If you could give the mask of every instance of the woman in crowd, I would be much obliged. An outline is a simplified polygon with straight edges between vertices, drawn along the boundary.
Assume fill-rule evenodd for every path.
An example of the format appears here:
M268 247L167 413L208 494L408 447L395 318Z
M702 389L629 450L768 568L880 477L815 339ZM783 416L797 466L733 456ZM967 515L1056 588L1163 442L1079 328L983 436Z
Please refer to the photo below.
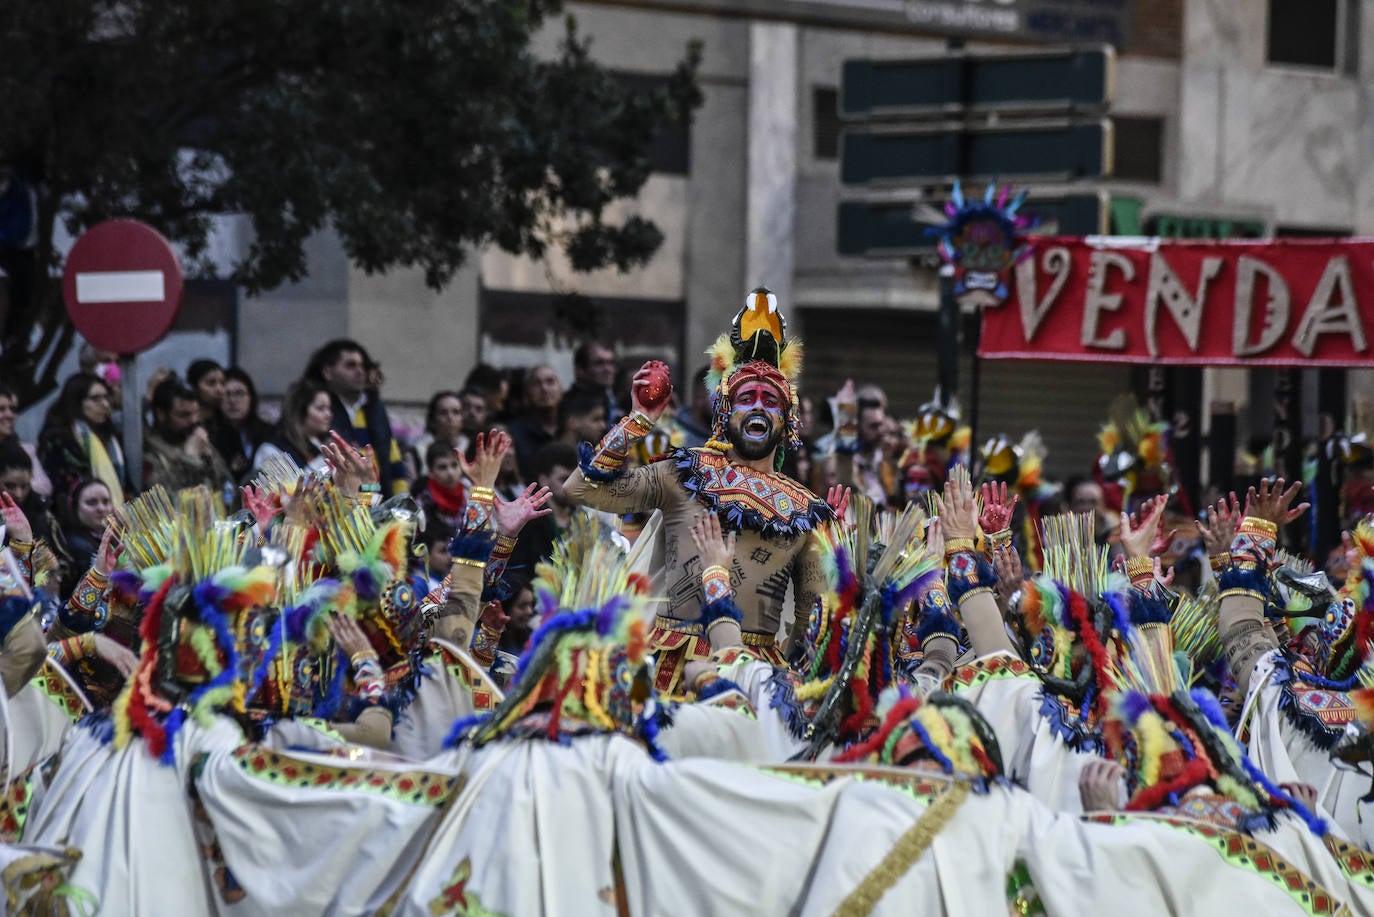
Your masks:
M188 386L195 392L199 409L199 422L206 430L212 445L228 463L224 448L234 449L234 432L224 415L225 387L225 371L217 362L207 359L197 359L187 367L186 378Z
M244 479L253 466L253 459L259 447L272 436L273 428L259 415L259 397L251 377L239 367L232 367L224 371L224 390L223 413L226 434L219 441L211 440L237 479Z
M38 449L41 462L53 484L54 492L60 495L70 493L78 481L89 479L98 480L104 484L113 504L122 504L128 483L123 450L112 420L113 407L109 385L90 373L77 373L68 379L48 413L40 436Z
M437 393L431 397L426 411L425 431L413 444L413 460L416 472L416 480L429 473L428 449L435 443L445 446L448 452L467 447L466 439L462 433L462 400L457 392L445 390Z
M102 481L91 479L77 480L59 508L60 550L64 560L64 569L61 591L62 598L70 595L95 560L107 519L114 509L110 491Z
M21 441L15 431L15 425L18 413L18 399L14 390L7 385L0 384L0 445L12 443L23 449L29 455L33 465L30 490L42 498L52 497L52 482L43 470L35 444Z
M329 464L320 450L332 424L332 409L328 392L322 385L310 380L300 380L288 390L276 434L256 450L252 467L256 471L275 457L285 455L302 468L318 473L323 472Z

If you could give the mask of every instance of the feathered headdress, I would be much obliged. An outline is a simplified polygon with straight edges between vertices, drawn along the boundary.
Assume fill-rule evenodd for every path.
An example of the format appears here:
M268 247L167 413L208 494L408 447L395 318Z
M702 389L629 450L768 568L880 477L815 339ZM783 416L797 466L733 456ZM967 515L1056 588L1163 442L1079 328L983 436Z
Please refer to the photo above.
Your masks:
M249 683L238 626L253 610L270 606L277 600L278 570L257 564L252 544L237 525L221 518L218 501L203 487L180 492L175 509L167 514L170 505L158 509L158 517L170 522L176 534L166 563L143 570L140 577L146 605L140 626L143 646L139 666L113 705L113 739L121 747L136 733L143 737L151 752L167 763L173 762L175 736L189 716L203 720L216 710L244 711Z
M1147 411L1139 407L1134 395L1128 394L1116 397L1110 406L1108 419L1098 434L1099 449L1098 468L1106 482L1121 482L1124 490L1122 505L1139 488L1141 477L1147 475L1158 478L1161 486L1166 488L1171 484L1172 472L1169 460L1168 422L1153 420Z
M1316 834L1325 834L1326 825L1285 792L1279 789L1249 760L1234 737L1215 696L1205 689L1186 690L1186 673L1176 664L1171 641L1159 642L1133 633L1128 639L1129 650L1120 667L1125 687L1112 693L1103 730L1109 754L1126 768L1130 796L1126 810L1149 811L1176 803L1189 790L1206 784L1238 806L1242 813L1236 828L1246 833L1273 828L1275 812L1287 808L1303 819Z
M505 700L491 713L458 720L449 734L448 745L469 741L479 746L504 736L540 737L559 742L581 732L621 732L642 740L656 760L664 758L655 741L661 717L653 690L652 658L649 654L643 608L650 602L645 578L632 572L626 556L612 543L601 541L570 548L565 540L555 551L555 562L541 565L534 587L543 621L521 658ZM573 552L583 560L577 567L566 561Z
M834 759L838 763L869 761L885 765L908 766L919 760L934 761L945 774L969 779L976 790L984 790L989 782L1003 777L1003 761L995 731L973 705L959 696L941 691L934 692L923 701L904 684L885 691L878 708L881 724L868 739L847 749Z
M728 448L726 433L733 393L747 381L761 381L774 386L786 398L785 448L796 449L801 446L801 418L797 386L801 375L803 351L801 341L787 338L785 317L778 311L777 296L765 287L759 287L749 293L741 310L734 317L729 331L721 335L706 353L710 360L705 383L713 408L712 438L706 446L722 451Z
M1319 625L1326 656L1322 669L1328 679L1353 681L1355 674L1372 656L1374 636L1374 558L1365 555L1363 546L1374 532L1369 523L1362 523L1356 539L1358 561L1351 568L1345 584L1328 607Z
M808 630L806 682L795 691L798 699L817 703L808 737L812 756L835 739L860 735L873 725L873 711L879 693L893 680L891 643L896 619L931 579L941 574L941 563L926 554L922 531L925 513L911 504L896 519L874 524L870 502L855 502L856 521L852 527L832 523L816 530L829 582L835 589L812 610Z

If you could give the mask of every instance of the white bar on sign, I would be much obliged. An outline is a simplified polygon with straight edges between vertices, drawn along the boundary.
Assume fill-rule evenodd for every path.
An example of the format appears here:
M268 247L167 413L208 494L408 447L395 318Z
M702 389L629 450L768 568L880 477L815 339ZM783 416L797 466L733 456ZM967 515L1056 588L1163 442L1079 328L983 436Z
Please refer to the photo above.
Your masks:
M161 270L145 271L118 271L78 273L76 277L76 301L80 303L155 302L165 299L165 277Z

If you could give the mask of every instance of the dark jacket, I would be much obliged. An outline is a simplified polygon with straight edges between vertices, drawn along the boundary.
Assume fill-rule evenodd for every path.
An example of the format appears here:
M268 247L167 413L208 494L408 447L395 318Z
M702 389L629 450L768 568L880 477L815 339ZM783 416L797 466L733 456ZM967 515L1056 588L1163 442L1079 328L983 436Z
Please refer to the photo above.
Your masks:
M386 411L377 391L368 389L362 409L363 426L356 426L354 418L336 394L330 394L333 417L333 429L358 449L371 444L380 469L380 480L383 496L408 492L408 475L399 446L394 437Z

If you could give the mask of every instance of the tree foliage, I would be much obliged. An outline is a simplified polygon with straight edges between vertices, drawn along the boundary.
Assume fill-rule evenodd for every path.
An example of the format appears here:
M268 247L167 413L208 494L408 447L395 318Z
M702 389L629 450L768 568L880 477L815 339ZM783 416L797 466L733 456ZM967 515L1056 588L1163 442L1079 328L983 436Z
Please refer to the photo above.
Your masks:
M453 276L473 246L490 245L539 258L551 245L564 249L577 270L633 267L649 259L662 240L654 224L635 216L616 224L606 216L609 203L635 195L649 176L649 144L665 125L688 120L701 98L694 78L700 50L689 46L661 91L634 91L597 63L569 17L555 55L538 57L531 50L532 35L561 10L556 0L45 0L11 5L0 28L0 91L8 111L0 123L0 189L10 173L36 195L36 247L0 248L0 264L12 277L0 368L28 402L53 386L56 363L71 341L54 284L39 282L59 267L52 240L59 219L73 235L104 219L127 215L146 221L183 247L194 271L206 269L206 241L213 214L243 213L252 227L252 241L231 278L251 294L304 276L306 237L332 223L352 261L368 271L417 266L436 289Z

